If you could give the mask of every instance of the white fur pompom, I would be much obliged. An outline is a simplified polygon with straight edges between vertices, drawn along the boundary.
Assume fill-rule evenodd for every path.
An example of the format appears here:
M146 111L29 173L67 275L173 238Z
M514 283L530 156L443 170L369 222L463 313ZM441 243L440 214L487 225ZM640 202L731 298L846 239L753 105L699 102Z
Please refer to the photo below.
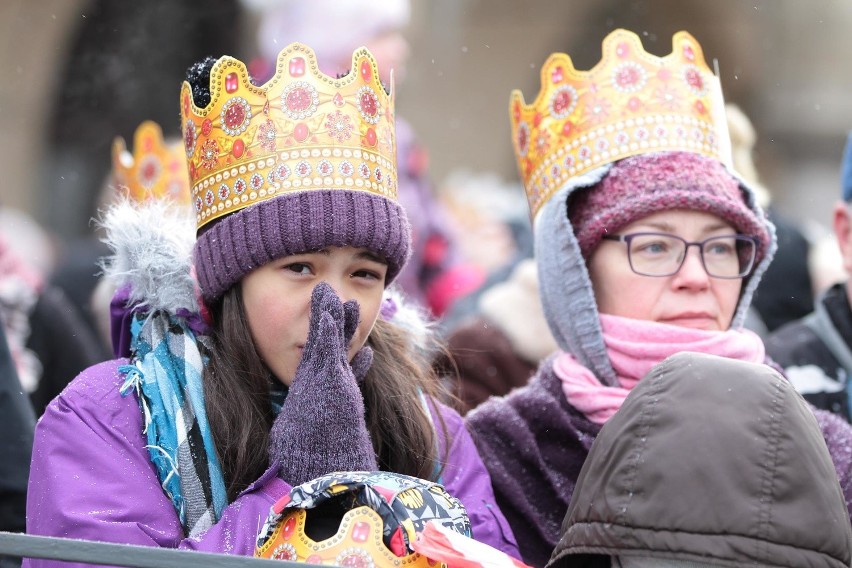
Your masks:
M118 289L130 284L130 301L135 304L145 304L151 311L162 310L173 313L182 308L196 314L199 308L192 271L192 252L195 239L195 220L189 208L153 199L141 204L125 199L108 208L98 223L107 231L104 241L112 251L112 255L104 259L102 266L106 278Z

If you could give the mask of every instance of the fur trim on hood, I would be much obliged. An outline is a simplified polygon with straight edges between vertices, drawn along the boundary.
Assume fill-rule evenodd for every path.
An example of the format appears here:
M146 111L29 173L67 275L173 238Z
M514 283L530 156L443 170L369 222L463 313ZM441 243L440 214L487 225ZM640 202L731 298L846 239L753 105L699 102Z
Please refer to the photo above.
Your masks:
M195 241L195 219L189 209L169 203L153 200L141 204L125 199L110 207L103 215L99 223L106 232L105 242L113 252L102 261L103 274L118 289L129 288L129 301L135 305L145 305L151 312L161 310L176 314L180 310L187 310L191 313L198 313L200 308L196 293L192 264L192 252Z

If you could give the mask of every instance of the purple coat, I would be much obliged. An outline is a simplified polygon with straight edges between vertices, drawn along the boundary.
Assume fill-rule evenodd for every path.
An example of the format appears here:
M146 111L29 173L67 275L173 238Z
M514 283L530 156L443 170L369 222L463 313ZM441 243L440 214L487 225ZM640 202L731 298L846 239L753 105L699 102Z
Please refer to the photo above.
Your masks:
M120 396L119 389L124 377L117 369L127 359L117 359L93 366L81 373L48 407L36 428L27 505L27 532L34 534L252 556L256 537L273 503L289 492L290 487L270 469L225 509L219 522L198 538L185 538L177 513L161 488L154 468L149 459L142 430L142 416L136 395ZM445 488L466 506L475 538L516 557L519 553L511 530L496 505L488 473L459 415L447 407L440 406L440 411L452 441L442 479ZM64 568L73 564L25 559L25 566L53 566Z
M560 528L569 506L580 471L601 426L593 423L568 403L559 380L552 372L552 358L543 363L537 374L527 385L502 398L492 398L466 415L465 421L489 470L499 506L509 522L519 543L523 560L533 566L545 566L560 538ZM852 426L830 412L814 410L834 464L848 508L852 511Z

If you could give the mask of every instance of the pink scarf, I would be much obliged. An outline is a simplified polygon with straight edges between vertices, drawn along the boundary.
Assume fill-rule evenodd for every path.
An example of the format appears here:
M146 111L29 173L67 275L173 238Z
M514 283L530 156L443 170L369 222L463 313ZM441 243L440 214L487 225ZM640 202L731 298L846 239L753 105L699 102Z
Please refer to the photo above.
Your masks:
M610 360L617 376L619 386L604 386L589 369L583 366L569 353L561 352L556 358L553 365L554 372L561 381L564 393L569 403L582 412L594 423L603 424L617 411L628 394L637 383L650 369L670 356L680 352L694 352L712 354L748 362L763 363L765 359L764 345L759 336L749 330L705 331L652 322L602 314L600 318L604 340Z

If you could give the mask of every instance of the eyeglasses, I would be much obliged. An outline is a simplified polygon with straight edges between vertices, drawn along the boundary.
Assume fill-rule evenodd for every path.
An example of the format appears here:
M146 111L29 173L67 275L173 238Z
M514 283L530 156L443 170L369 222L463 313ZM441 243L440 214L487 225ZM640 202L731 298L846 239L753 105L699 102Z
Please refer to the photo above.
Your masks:
M656 277L662 277L674 275L680 270L685 260L689 247L694 246L698 247L703 266L708 275L715 278L731 279L742 278L748 275L752 270L756 256L757 240L753 237L745 235L731 235L712 237L700 242L690 242L671 234L646 232L623 235L603 235L603 239L623 242L627 244L628 261L633 272L640 275Z

